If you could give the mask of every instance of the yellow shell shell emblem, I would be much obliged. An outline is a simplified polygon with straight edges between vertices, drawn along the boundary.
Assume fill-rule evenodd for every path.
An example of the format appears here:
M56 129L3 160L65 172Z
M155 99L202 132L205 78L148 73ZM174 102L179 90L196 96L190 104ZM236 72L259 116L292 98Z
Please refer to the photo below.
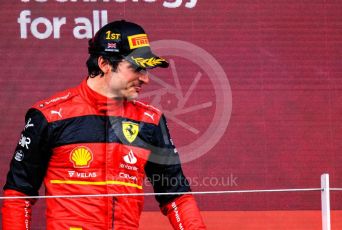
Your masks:
M77 147L72 150L70 154L70 160L73 164L74 168L89 168L90 164L93 159L93 155L89 148L82 146L81 147Z
M137 123L129 122L122 122L122 130L124 135L127 140L131 143L135 140L139 132L139 125Z

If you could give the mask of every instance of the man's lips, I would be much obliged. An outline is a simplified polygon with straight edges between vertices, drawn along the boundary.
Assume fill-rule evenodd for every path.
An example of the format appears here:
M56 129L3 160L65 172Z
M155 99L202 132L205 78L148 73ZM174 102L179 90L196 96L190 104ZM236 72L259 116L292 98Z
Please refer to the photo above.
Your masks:
M134 87L135 91L139 93L141 90L141 86L136 86Z

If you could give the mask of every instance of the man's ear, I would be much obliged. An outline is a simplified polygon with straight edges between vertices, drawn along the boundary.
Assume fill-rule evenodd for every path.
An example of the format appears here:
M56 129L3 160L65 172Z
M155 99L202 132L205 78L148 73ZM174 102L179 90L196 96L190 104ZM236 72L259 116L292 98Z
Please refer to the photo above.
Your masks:
M111 66L107 60L105 60L101 55L98 59L98 65L102 72L105 74L111 71Z

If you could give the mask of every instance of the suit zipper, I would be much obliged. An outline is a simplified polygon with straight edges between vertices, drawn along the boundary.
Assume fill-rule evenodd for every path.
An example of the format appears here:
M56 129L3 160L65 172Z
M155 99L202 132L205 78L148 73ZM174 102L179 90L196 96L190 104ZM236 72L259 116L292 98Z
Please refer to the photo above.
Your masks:
M115 206L115 197L112 197L112 230L114 230L114 220Z

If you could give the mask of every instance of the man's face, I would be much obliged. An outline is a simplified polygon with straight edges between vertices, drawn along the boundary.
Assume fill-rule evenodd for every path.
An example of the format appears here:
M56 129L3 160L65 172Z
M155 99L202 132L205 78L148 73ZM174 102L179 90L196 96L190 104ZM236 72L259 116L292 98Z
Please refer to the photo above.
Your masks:
M149 83L149 78L148 73L144 70L136 70L133 65L126 61L119 62L119 64L116 72L111 72L110 81L110 85L112 92L120 98L124 98L128 100L133 100L137 98L141 90L142 85Z

